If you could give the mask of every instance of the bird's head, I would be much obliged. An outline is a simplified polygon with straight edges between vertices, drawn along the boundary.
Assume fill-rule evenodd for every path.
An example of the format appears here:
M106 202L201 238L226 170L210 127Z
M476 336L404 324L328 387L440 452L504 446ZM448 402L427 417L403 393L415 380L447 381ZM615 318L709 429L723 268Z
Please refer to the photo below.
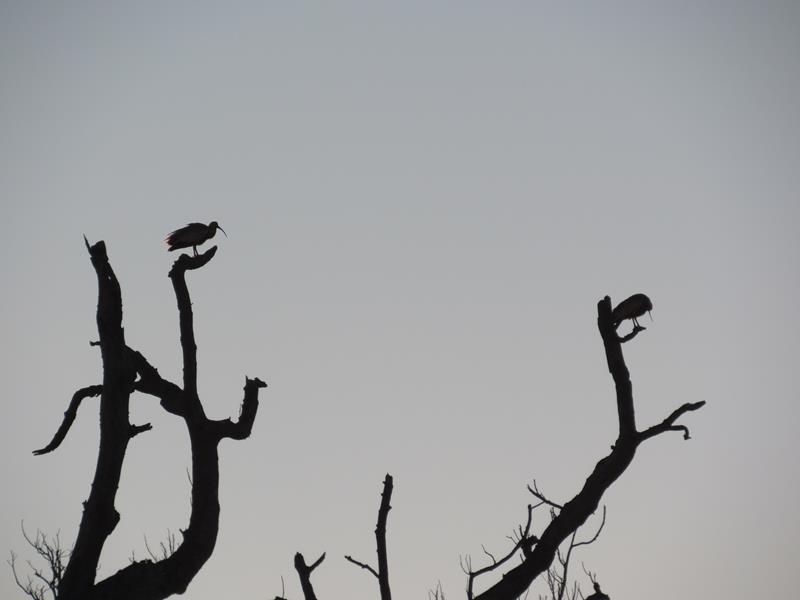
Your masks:
M215 232L217 228L218 229L224 233L227 238L227 235L223 228L219 226L218 222L214 221L212 221L209 225L209 226L213 232Z

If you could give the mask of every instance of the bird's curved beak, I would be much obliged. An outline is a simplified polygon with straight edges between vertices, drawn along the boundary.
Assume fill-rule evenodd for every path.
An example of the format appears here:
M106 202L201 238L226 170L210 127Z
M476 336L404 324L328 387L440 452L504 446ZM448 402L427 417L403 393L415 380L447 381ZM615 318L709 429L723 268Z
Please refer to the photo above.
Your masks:
M653 321L653 320L652 316L651 311L648 311L648 314L651 320L652 323Z
M217 228L221 230L226 237L228 237L226 233L222 227L218 225L217 224Z

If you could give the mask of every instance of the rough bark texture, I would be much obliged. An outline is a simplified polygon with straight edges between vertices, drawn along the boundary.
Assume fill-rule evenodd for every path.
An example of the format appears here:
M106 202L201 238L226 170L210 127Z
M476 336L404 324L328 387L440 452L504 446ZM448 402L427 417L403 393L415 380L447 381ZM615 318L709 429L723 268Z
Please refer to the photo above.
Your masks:
M645 440L665 431L675 430L684 432L684 437L688 439L688 429L684 426L674 424L675 420L685 412L699 409L705 402L683 404L661 423L641 432L636 429L634 405L630 377L622 351L622 343L630 340L644 328L635 331L624 338L618 337L612 317L611 299L607 296L598 303L598 327L604 346L608 367L616 387L616 401L619 425L619 434L610 454L599 461L578 494L565 504L539 537L530 552L526 552L521 563L503 575L501 580L479 595L475 596L475 600L513 600L524 594L535 578L547 571L555 556L559 546L595 512L605 491L626 469L633 459L638 445Z
M56 449L66 435L82 398L100 393L100 444L97 466L89 497L86 501L75 545L58 592L58 600L159 600L183 591L212 554L217 538L220 509L218 498L219 481L218 444L223 438L244 439L250 435L258 406L258 390L267 386L262 380L246 378L240 419L214 421L206 417L197 390L197 366L191 302L185 279L185 271L201 268L214 257L216 246L195 258L184 254L176 260L170 273L178 304L184 376L182 388L162 378L141 353L125 345L120 287L108 260L103 241L91 246L87 245L98 280L99 293L97 319L104 373L102 386L91 386L76 393L52 442L35 454L42 454ZM192 456L191 520L176 551L161 560L135 561L103 581L95 582L98 563L104 543L120 519L114 504L127 444L132 437L149 429L150 425L131 425L128 416L130 394L135 391L157 396L165 411L183 418L189 433Z

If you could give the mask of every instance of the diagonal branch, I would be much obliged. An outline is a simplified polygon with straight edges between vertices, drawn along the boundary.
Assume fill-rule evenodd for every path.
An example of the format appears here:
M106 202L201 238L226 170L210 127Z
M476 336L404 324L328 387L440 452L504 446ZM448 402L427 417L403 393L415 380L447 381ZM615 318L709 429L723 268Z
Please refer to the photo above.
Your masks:
M513 547L505 556L498 560L483 547L484 553L491 558L492 563L475 571L471 571L471 560L467 560L468 567L465 571L468 577L467 592L467 596L468 600L472 600L473 594L474 581L477 577L487 573L493 571L501 566L514 556L520 549L525 556L530 552L532 547L539 539L535 536L530 534L533 510L538 506L528 505L527 522L524 531L520 525L519 532L519 538L516 542Z
M701 401L694 403L686 403L678 408L660 423L638 433L640 442L665 432L668 431L683 431L685 440L690 439L688 427L674 424L677 419L685 413L699 409L707 402Z
M373 574L376 578L380 580L380 577L378 573L374 568L367 564L359 561L353 558L349 555L345 555L345 559L359 567L368 571Z
M538 488L535 479L531 484L527 486L528 491L543 503L560 510L564 507L550 500L541 493Z
M182 417L185 412L182 390L175 384L161 377L156 368L154 368L140 352L128 348L129 359L133 365L139 377L134 384L134 390L159 398L161 406L168 412Z
M597 305L597 324L603 343L609 371L614 381L619 428L619 434L610 454L599 460L580 491L569 501L564 504L562 509L544 530L532 551L524 556L522 563L505 573L501 579L490 588L478 596L477 600L511 600L524 594L536 577L547 571L556 556L559 546L577 530L597 509L604 493L622 474L632 462L638 445L645 439L666 430L679 428L687 432L682 426L675 426L674 421L681 413L701 407L701 403L685 405L663 423L642 433L636 431L634 406L630 376L622 351L622 339L617 335L612 314L611 300L607 295Z
M60 426L49 444L38 450L33 451L33 455L42 455L50 452L56 449L63 441L76 417L79 406L82 400L87 397L96 397L102 393L102 385L93 385L81 389L75 392L66 411L64 413L64 418Z

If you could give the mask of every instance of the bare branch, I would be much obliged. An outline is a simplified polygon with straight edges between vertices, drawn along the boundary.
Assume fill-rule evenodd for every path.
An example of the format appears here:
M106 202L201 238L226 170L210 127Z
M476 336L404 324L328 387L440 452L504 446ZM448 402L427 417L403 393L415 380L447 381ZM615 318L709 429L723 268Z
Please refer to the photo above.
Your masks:
M501 566L515 555L520 549L525 556L530 552L532 547L538 540L537 536L529 535L533 511L536 507L532 505L528 505L527 512L527 521L524 530L520 529L520 534L513 547L505 556L498 560L482 546L484 551L492 560L493 563L475 571L472 571L471 559L468 558L466 573L468 577L467 592L467 596L468 600L472 600L473 594L474 581L477 577L490 572ZM462 570L464 570L464 565L462 564Z
M597 303L597 326L602 339L609 371L614 381L619 432L610 454L598 461L579 492L570 500L563 505L542 533L532 551L525 555L522 563L504 573L501 579L478 596L478 600L507 600L518 597L525 593L536 578L550 568L560 546L596 511L605 492L626 470L634 458L638 445L644 440L663 431L678 429L689 435L686 427L674 425L674 419L685 411L698 409L703 403L685 405L664 422L642 433L637 432L631 380L622 351L622 340L628 341L642 330L637 330L625 338L620 338L617 332L610 299L607 295Z
M601 522L596 532L593 537L587 540L579 542L574 543L572 547L576 547L590 544L597 540L604 527L606 520L606 506L603 506L603 509Z
M705 405L706 401L700 401L695 403L685 403L677 409L659 424L653 426L639 433L639 442L643 441L667 431L683 431L685 440L690 439L689 431L687 427L683 425L674 425L674 422L682 415L687 412L693 411L698 409Z
M313 587L311 583L310 576L314 569L321 564L325 557L325 552L311 566L307 566L304 558L302 554L298 552L295 554L294 563L296 570L297 570L305 600L317 600Z
M229 419L212 422L219 438L228 438L240 440L245 439L250 435L257 411L258 407L258 390L262 388L266 388L267 384L258 378L251 379L246 377L246 382L244 388L244 396L238 421L234 422Z
M550 506L562 510L563 506L554 502L550 500L541 493L538 488L535 479L530 486L528 484L527 488L529 492L542 502Z
M391 475L387 473L384 480L381 503L380 504L375 531L377 548L378 566L377 570L367 564L354 559L350 556L345 556L346 560L372 573L378 580L381 600L391 600L391 592L389 584L388 571L388 562L386 546L386 526L388 517L388 513L391 508L390 502L393 489L393 479Z
M354 564L372 573L376 578L376 579L380 579L378 572L374 568L367 564L359 561L353 558L349 555L345 555L345 559Z
M49 539L41 531L37 531L35 536L31 537L25 529L23 523L21 527L23 537L28 544L45 563L49 574L45 574L42 570L38 568L30 561L25 561L34 576L28 575L25 582L20 580L16 566L16 554L12 553L8 563L11 567L15 583L30 597L34 600L44 600L49 592L55 600L64 572L64 559L69 553L62 549L60 543L60 535L57 533ZM34 580L43 582L37 585Z
M646 327L636 324L632 331L624 336L618 338L621 344L631 340L639 333L646 330Z
M58 429L50 443L38 450L33 451L33 455L42 455L50 452L56 449L65 438L69 430L77 415L78 409L82 400L87 397L98 397L102 392L102 385L93 385L81 389L75 392L65 413L62 423Z
M141 425L131 425L129 429L129 434L130 438L132 438L139 434L152 429L152 425L150 423L146 423Z

